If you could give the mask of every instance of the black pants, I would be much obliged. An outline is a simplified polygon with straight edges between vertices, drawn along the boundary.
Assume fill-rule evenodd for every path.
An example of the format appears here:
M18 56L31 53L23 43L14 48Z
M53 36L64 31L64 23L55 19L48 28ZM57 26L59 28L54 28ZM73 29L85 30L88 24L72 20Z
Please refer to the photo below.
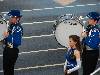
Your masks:
M83 50L82 59L83 71L83 75L89 75L95 70L97 63L99 55L99 50L94 50L88 51L90 50L85 50L84 52Z
M14 75L14 66L18 57L19 49L17 48L11 48L5 47L3 53L3 67L4 75Z

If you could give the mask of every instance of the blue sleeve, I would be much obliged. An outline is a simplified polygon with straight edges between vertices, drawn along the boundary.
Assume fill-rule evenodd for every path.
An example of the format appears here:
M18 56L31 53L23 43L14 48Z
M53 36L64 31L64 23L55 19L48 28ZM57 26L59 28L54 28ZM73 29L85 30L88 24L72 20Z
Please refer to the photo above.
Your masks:
M10 35L6 38L7 40L7 42L12 43L12 34L8 34Z
M94 29L91 33L91 35L86 38L86 45L88 45L90 47L95 49L96 47L97 49L100 42L99 33L100 33L98 29Z
M17 46L21 45L22 33L22 29L23 28L19 27L14 31L13 36L13 45Z

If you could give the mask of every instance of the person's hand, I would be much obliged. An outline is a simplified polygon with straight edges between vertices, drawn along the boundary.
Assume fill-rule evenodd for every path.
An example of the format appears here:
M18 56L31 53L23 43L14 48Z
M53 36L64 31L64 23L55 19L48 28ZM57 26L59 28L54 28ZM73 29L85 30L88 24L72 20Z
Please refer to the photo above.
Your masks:
M5 31L3 34L4 37L8 37L9 33L10 32Z
M69 75L71 73L70 70L67 70L67 75Z
M86 31L85 31L81 33L81 37L84 37L82 38L87 37L87 35Z

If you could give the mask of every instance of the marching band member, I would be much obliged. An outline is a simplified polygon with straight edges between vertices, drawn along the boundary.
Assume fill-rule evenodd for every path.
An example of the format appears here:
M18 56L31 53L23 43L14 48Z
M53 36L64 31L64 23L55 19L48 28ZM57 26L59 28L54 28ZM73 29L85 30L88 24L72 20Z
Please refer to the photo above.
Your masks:
M64 71L65 75L78 75L78 70L81 66L80 54L81 50L80 37L76 35L73 35L69 36L69 46L68 50L66 54L66 59L64 67Z
M5 32L4 34L6 38L5 39L5 45L3 53L3 67L4 75L14 75L14 66L18 57L18 55L19 51L18 46L21 45L21 41L23 32L23 29L19 21L21 20L19 19L23 16L21 14L20 16L20 11L18 10L12 10L6 15L10 16L9 23L8 32Z
M83 71L83 75L90 75L90 73L91 73L95 70L97 63L99 55L99 51L100 37L100 28L98 26L100 25L97 25L98 22L100 18L100 14L96 12L91 12L86 16L90 19L86 22L88 22L88 25L85 32L82 32L82 36L85 36L83 42L84 47L83 48L82 59Z

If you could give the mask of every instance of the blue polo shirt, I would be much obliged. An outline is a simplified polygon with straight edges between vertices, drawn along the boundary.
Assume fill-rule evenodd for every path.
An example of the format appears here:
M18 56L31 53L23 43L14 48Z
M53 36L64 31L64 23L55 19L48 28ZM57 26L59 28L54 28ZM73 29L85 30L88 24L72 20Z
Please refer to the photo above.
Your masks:
M20 44L21 46L21 41L23 33L23 29L20 23L16 23L18 24L9 25L8 29L9 33L9 35L6 39L6 43L12 43L14 48L17 48Z
M85 44L83 45L86 45L93 49L99 49L100 39L100 30L99 25L97 25L93 26L90 30L89 33L85 39L83 43Z

